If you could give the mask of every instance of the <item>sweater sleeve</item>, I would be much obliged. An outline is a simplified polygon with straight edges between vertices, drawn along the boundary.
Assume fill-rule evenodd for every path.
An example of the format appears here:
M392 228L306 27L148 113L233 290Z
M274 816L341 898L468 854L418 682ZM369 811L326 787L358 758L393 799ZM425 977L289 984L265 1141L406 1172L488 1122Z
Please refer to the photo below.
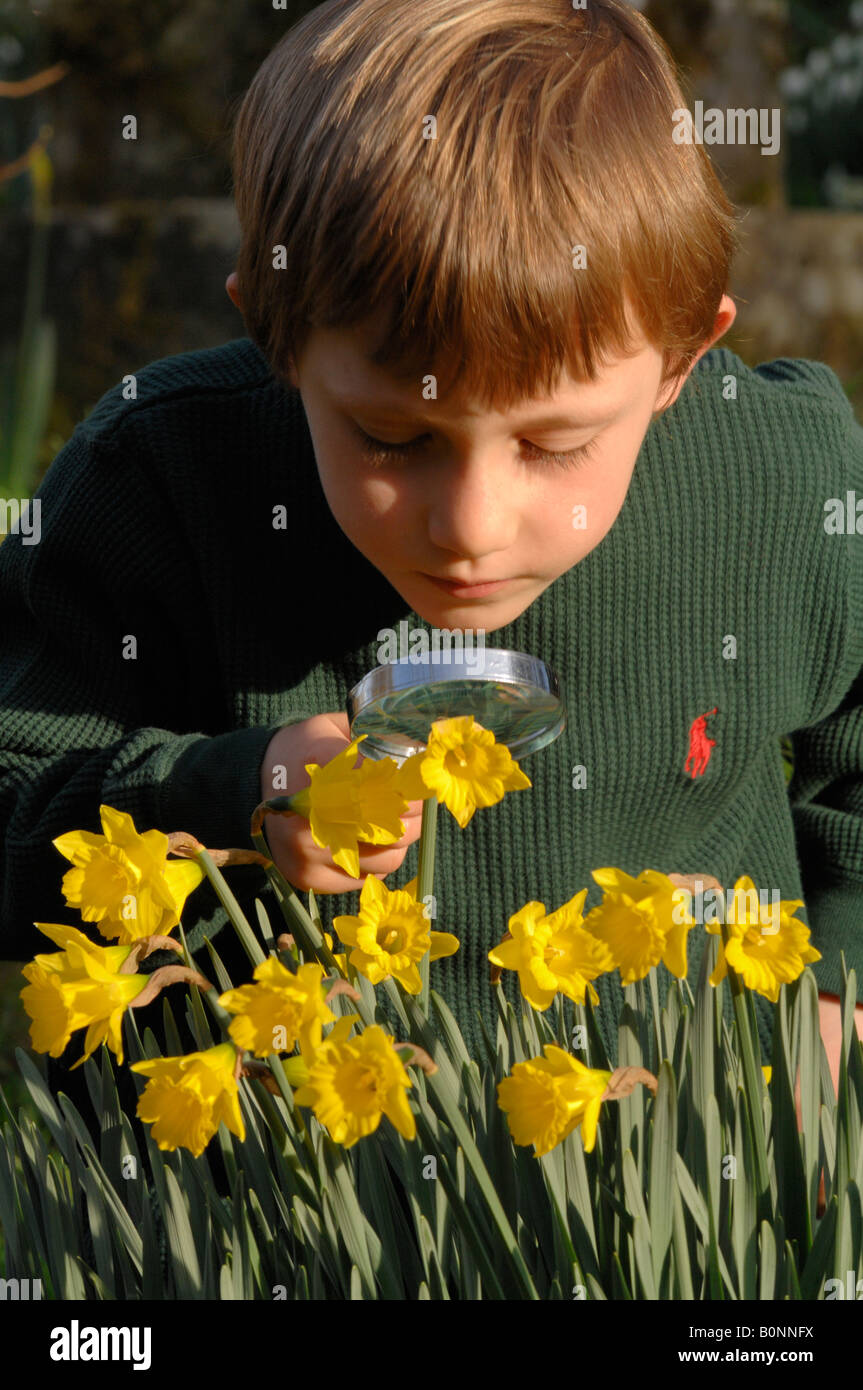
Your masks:
M839 702L818 722L793 734L794 772L789 787L801 875L812 942L823 958L812 967L821 991L839 995L841 983L840 951L844 951L847 968L856 970L858 999L863 999L863 431L848 406L842 474L843 487L837 490L845 514L842 532L823 534L822 543L835 548L838 567L829 566L831 575L837 575L842 602L837 614L838 671L832 697ZM835 608L828 602L818 621L830 621Z
M297 709L273 726L223 730L225 718L209 693L215 681L207 668L205 638L192 647L189 636L200 589L178 525L160 496L156 476L136 456L132 432L122 424L109 434L94 435L81 424L51 465L31 505L32 545L23 531L7 535L0 550L0 959L23 960L46 945L34 922L70 920L60 883L70 864L50 842L60 834L77 829L103 833L98 809L102 803L131 814L138 830L189 831L210 847L250 846L249 821L259 797L259 766L275 728L309 716Z

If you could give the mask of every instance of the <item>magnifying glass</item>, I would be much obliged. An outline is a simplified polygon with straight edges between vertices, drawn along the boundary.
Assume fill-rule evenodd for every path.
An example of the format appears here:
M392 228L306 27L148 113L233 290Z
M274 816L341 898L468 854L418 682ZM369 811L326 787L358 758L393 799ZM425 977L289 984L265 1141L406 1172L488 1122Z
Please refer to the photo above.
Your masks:
M560 696L559 680L554 671L536 656L505 649L484 648L467 662L462 654L449 651L431 652L419 662L395 662L372 669L349 693L346 705L352 739L366 734L361 750L363 756L375 758L391 757L399 763L425 748L430 728L434 721L473 714L477 723L494 734L496 741L505 744L516 760L547 746L561 734L566 724L566 710Z

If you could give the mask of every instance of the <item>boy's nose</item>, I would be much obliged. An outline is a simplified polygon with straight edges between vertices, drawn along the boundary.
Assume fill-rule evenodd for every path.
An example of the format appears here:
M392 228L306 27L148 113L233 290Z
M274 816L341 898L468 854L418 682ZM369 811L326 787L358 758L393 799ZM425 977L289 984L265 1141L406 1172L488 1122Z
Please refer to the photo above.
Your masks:
M487 458L484 464L472 464L453 470L449 477L442 473L435 481L435 495L429 510L429 538L436 547L480 563L483 558L510 548L515 542L518 529L518 506L511 480L504 477L505 467ZM508 577L495 573L488 578Z

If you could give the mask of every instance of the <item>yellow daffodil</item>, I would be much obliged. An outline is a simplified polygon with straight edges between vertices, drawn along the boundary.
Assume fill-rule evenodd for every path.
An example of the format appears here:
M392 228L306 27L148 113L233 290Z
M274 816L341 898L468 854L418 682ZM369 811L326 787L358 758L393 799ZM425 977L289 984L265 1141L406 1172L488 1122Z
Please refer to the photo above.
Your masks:
M79 909L83 921L94 922L103 937L124 943L152 935L167 934L177 925L187 897L201 883L205 872L198 862L188 859L167 860L168 836L155 829L138 834L131 816L105 805L99 806L104 835L85 831L71 831L53 840L55 847L76 866L65 874L61 885L67 903Z
M309 1080L293 1093L298 1104L311 1107L321 1125L325 1126L334 1141L349 1147L376 1129L385 1115L405 1139L412 1140L416 1133L416 1123L405 1093L413 1083L394 1046L394 1038L377 1025L366 1027L358 1037L351 1039L347 1036L357 1016L347 1015L339 1020L308 1063Z
M148 985L148 976L119 972L134 949L129 945L103 947L93 944L81 931L58 924L36 923L40 930L63 949L55 953L39 955L21 971L30 984L21 991L22 1004L31 1020L30 1036L33 1049L56 1058L62 1055L74 1031L86 1027L85 1052L72 1069L82 1064L104 1040L122 1062L122 1015L132 1002Z
M771 1080L772 1074L772 1066L762 1066L762 1071L764 1076L765 1084L769 1085Z
M343 975L347 977L347 958L346 953L340 953L333 956L337 964ZM332 953L333 947L333 937L329 932L323 932L324 939L328 948Z
M686 944L687 933L695 924L694 919L679 907L679 890L666 875L652 870L644 870L637 879L616 868L604 868L593 871L593 877L605 891L602 902L588 913L584 920L584 928L608 945L625 986L643 978L661 961L676 978L685 978L687 971Z
M223 1043L202 1051L179 1057L157 1058L133 1064L130 1069L149 1078L148 1083L139 1099L136 1112L141 1121L153 1124L152 1135L161 1150L172 1150L185 1146L195 1157L200 1156L222 1121L242 1142L245 1138L245 1129L239 1105L238 1074L239 1055L233 1043Z
M732 921L727 924L728 939L727 946L721 938L721 923L715 919L705 924L707 931L720 936L717 964L710 978L711 985L718 985L726 975L729 966L741 977L748 988L774 1002L778 1002L780 985L796 980L807 964L820 960L822 954L809 944L810 929L793 915L803 904L803 900L781 900L777 908L762 906L752 879L743 875L734 885Z
M543 1050L546 1056L515 1064L509 1077L500 1082L497 1089L499 1107L505 1112L513 1139L519 1145L534 1144L537 1157L548 1152L569 1135L577 1126L581 1126L583 1147L586 1153L594 1148L601 1100L612 1074L608 1071L590 1069L559 1047L548 1043Z
M321 987L324 977L324 968L316 962L301 965L295 975L273 956L256 965L253 977L256 983L229 990L220 997L219 1003L235 1016L228 1032L238 1047L250 1051L258 1057L293 1049L298 1041L302 1052L313 1052L322 1039L322 1025L335 1022L336 1017L325 1004Z
M605 942L584 929L582 909L587 893L586 888L556 911L546 916L544 903L531 901L509 919L509 939L505 939L489 953L488 959L496 966L518 971L521 993L535 1009L544 1010L551 1004L557 993L561 992L578 1004L583 1004L587 991L593 1004L600 1002L591 980L615 967L611 950Z
M505 745L497 743L492 732L475 723L472 715L434 722L431 728L427 749L407 759L400 768L397 783L408 800L426 799L433 795L448 808L462 828L466 827L478 807L488 807L502 800L507 791L529 788L532 784L514 760Z
M452 933L431 931L422 905L408 889L391 890L373 875L368 875L362 886L358 916L337 916L331 924L342 941L353 948L349 958L352 965L375 985L390 976L398 980L409 994L418 994L421 989L421 979L417 964L428 951L432 961L452 954L459 949L459 941Z
M309 764L305 768L311 779L310 786L290 797L290 809L308 819L313 840L318 847L330 849L334 863L354 878L360 878L358 842L377 844L392 844L404 836L405 830L401 817L408 809L407 801L396 785L398 766L392 759L365 759L357 770L353 767L363 735L325 765Z

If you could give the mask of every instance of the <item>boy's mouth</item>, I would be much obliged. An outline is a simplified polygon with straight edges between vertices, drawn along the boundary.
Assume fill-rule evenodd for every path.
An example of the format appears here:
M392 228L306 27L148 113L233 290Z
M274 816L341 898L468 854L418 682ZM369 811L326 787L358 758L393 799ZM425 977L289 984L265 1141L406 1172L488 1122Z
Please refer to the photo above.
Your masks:
M480 583L468 584L444 579L420 572L422 577L451 595L462 598L478 598L495 592L511 581L507 578L496 580L491 580Z

